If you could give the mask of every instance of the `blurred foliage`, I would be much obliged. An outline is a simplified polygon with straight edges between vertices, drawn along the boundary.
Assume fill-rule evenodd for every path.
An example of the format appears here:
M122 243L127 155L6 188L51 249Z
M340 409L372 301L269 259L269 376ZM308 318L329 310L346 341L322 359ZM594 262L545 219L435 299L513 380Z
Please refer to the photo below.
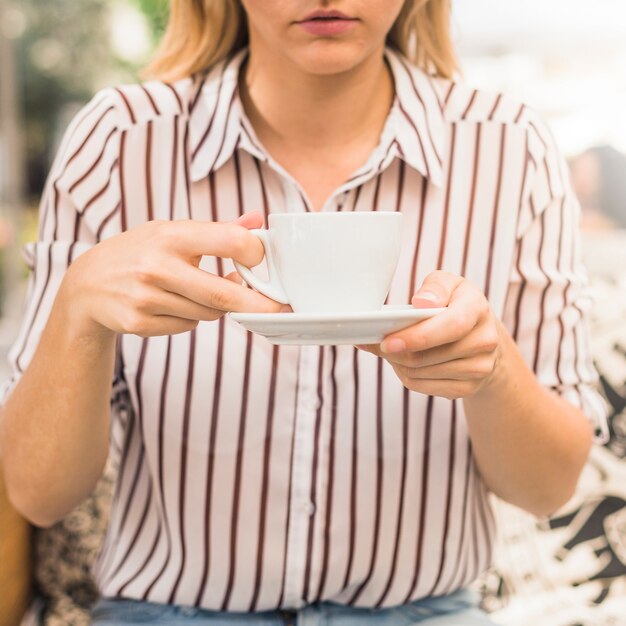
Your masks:
M137 66L116 57L111 47L110 10L115 5L125 4L137 8L145 15L152 46L156 44L164 29L167 20L168 0L45 0L20 0L14 4L24 15L26 29L17 44L18 72L21 82L27 165L28 190L33 198L40 194L60 134L75 111L68 111L68 105L80 106L88 101L96 90L105 84L136 79Z
M142 13L146 16L153 40L153 45L157 44L166 27L169 5L169 0L133 0L134 4L140 9Z

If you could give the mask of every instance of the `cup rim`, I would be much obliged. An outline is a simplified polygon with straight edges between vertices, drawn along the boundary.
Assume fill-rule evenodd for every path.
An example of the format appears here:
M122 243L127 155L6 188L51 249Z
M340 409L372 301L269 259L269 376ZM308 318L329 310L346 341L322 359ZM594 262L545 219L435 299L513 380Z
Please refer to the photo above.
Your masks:
M301 213L272 213L268 216L268 220L295 219L307 219L325 217L334 219L337 218L345 218L358 216L361 218L368 216L376 216L376 220L382 217L395 219L404 217L402 213L394 210L395 211L357 211L335 212L328 212L320 211Z

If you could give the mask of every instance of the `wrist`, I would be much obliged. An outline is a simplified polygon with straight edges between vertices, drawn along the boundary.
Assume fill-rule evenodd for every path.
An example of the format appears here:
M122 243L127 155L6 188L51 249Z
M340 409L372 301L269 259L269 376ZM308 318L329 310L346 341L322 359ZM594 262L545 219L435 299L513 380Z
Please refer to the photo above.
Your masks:
M80 284L71 267L62 281L58 291L54 306L63 326L75 339L101 343L108 343L115 339L116 333L96 320L91 313L88 305L88 301L81 292Z

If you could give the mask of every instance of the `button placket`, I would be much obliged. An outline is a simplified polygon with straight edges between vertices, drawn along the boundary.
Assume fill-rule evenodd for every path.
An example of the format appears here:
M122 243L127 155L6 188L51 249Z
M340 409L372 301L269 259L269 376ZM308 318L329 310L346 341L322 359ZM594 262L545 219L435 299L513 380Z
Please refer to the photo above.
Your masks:
M315 422L317 410L312 408L311 397L317 398L317 365L316 358L319 348L315 346L302 346L300 351L298 400L296 406L292 478L292 486L289 502L291 512L287 543L287 569L284 602L292 606L299 607L304 606L304 601L300 596L302 589L310 519L315 512L315 503L310 502L310 491L311 481L317 479L311 474L314 449Z

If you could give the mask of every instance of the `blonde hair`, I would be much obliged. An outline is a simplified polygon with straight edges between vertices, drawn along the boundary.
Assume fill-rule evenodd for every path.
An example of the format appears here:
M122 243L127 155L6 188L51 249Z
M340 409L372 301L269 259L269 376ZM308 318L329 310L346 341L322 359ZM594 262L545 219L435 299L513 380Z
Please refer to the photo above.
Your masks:
M248 41L246 16L240 0L171 0L169 23L161 43L154 58L144 74L148 77L169 82L202 72L246 46ZM420 67L439 76L450 78L458 67L450 31L450 0L407 0L387 37L387 45L398 50Z

